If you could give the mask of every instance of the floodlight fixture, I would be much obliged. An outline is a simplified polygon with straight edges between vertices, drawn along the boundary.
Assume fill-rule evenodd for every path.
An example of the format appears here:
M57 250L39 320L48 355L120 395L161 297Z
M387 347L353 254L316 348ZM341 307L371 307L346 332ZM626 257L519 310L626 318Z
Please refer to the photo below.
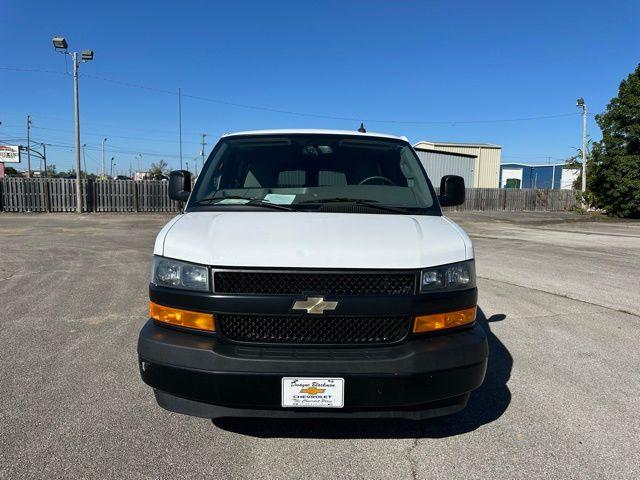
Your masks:
M61 51L59 50L65 51L68 49L68 45L66 39L63 37L53 37L52 41L53 45L56 50Z
M81 55L81 59L84 63L85 62L93 60L94 54L93 50L82 50Z

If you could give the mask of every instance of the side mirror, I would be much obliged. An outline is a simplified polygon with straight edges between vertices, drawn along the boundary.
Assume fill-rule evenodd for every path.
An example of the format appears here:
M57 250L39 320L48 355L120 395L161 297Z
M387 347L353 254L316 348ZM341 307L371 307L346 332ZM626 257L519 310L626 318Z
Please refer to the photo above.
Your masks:
M439 199L441 206L445 207L448 206L455 206L463 204L465 200L465 187L464 180L462 177L454 175L447 175L442 177L440 187Z
M191 175L189 171L181 170L177 170L170 173L168 191L170 199L184 202L188 200L191 190Z

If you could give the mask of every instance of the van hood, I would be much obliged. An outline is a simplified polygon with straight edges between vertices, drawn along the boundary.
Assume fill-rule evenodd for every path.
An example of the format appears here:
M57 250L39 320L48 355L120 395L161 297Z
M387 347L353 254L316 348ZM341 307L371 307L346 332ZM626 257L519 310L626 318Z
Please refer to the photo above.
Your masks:
M236 212L191 212L177 216L164 227L156 239L155 254L196 263L224 267L337 268L413 269L445 264L473 258L471 241L461 228L445 217L419 215L353 214L308 212Z

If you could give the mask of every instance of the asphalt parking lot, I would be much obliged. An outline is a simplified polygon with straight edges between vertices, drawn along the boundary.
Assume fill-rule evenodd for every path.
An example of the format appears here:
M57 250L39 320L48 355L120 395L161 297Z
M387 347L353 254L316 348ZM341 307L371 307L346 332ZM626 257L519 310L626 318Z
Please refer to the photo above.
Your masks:
M137 334L147 315L147 286L154 236L169 217L148 215L0 215L0 478L241 478L260 479L301 478L328 479L347 478L640 478L640 239L640 223L591 219L570 214L466 214L451 215L473 238L476 252L482 323L489 332L491 355L485 384L472 395L468 408L459 414L427 422L371 421L346 422L210 421L166 412L157 406L151 391L140 381L136 360Z

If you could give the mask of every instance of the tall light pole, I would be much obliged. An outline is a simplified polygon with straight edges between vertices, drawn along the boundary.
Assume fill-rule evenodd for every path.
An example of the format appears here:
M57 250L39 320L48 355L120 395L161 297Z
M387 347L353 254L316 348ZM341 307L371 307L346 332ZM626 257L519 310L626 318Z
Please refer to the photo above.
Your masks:
M115 167L114 161L114 157L111 157L111 177L113 180L114 165Z
M73 68L74 89L75 123L75 137L76 159L76 201L77 205L76 209L77 213L82 213L82 198L80 172L81 170L80 134L79 115L79 96L78 75L79 63L78 52L68 53L68 45L65 38L61 37L54 37L52 40L55 50L64 54L72 56ZM92 61L94 54L92 50L83 50L80 57L82 62Z
M105 167L104 163L105 157L105 142L107 141L107 137L102 140L102 147L101 166L101 173L100 171L101 178L105 176Z
M583 98L581 96L577 101L576 106L582 109L583 124L582 141L582 182L581 189L583 193L583 207L585 203L585 199L584 195L586 191L587 161L586 157L587 139L587 107Z

